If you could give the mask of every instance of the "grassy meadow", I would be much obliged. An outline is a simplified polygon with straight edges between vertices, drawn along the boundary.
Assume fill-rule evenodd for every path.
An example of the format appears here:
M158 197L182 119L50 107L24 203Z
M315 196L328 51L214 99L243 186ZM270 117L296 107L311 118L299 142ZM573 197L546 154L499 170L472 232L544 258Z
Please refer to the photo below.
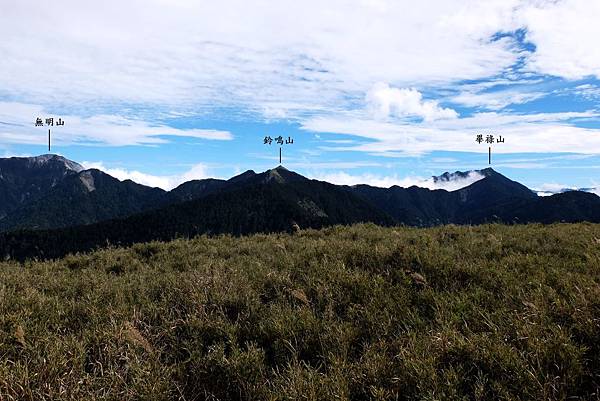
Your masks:
M0 400L499 400L598 400L600 388L600 225L584 224L415 228L383 228L373 225L306 230L297 235L277 234L242 237L202 237L103 250L52 261L0 262Z

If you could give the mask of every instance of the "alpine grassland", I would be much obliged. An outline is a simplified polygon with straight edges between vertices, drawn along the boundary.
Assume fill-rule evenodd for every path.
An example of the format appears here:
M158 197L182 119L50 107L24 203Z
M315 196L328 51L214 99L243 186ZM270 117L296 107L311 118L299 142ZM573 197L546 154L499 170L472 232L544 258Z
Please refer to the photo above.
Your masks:
M248 236L209 236L139 244L124 248L112 247L52 260L5 261L0 264L0 400L478 400L600 400L600 225L585 224L442 226L432 228L382 227L370 224L307 230L292 234L260 234Z

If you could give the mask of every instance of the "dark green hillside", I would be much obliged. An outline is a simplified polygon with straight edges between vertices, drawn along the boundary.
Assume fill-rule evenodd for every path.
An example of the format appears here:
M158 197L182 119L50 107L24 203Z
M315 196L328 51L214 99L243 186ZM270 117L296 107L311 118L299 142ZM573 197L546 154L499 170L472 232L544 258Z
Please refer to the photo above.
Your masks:
M164 194L163 198L160 203L163 205L168 205L193 200L209 195L218 191L224 187L227 182L223 180L213 179L205 179L201 180L193 180L184 183L169 192Z
M388 188L380 188L363 185L354 186L351 190L389 214L399 223L416 226L429 226L452 223L465 224L481 224L500 220L506 223L512 223L516 221L512 212L516 205L534 209L540 207L536 203L538 196L523 185L509 179L490 168L478 171L484 178L468 186L455 191L431 190L414 186L407 188L395 186ZM600 221L590 210L600 211L600 198L587 203L582 207L575 201L571 210L561 210L561 202L558 198L553 216L556 220L546 219L545 222L556 222L561 221L560 217L573 216L572 222L581 221ZM536 218L523 221L538 222ZM453 174L466 174L458 172Z
M524 222L535 221L544 223L560 221L566 222L589 221L600 221L600 214L599 199L597 195L590 193L578 191L569 191L538 199L536 203L524 205L511 211L504 211L505 215L511 215L515 216Z
M179 237L191 237L203 233L214 234L228 233L235 235L290 231L293 221L305 228L309 227L316 228L338 224L350 224L362 222L373 222L383 225L393 225L393 219L366 201L340 187L324 182L304 180L299 182L254 184L205 196L196 200L182 203L116 220L106 221L90 225L53 230L21 231L0 234L0 253L5 259L48 258L61 257L70 252L87 251L110 244L117 245L127 245L154 240L168 240Z
M71 251L87 250L110 243L126 244L157 239L164 240L203 233L220 233L241 234L289 230L292 221L297 221L303 227L317 228L337 224L368 222L385 225L400 224L423 227L444 224L468 224L540 222L600 222L600 197L582 192L555 195L542 199L522 184L511 180L490 168L466 172L445 173L432 179L439 183L448 183L477 175L481 179L456 191L434 190L413 186L409 188L380 188L367 185L339 186L306 178L281 166L259 173L249 170L228 180L206 179L189 181L168 192L140 185L128 180L122 181L94 169L86 170L76 163L56 155L43 155L39 157L0 159L0 234L0 257L57 257Z
M37 200L67 177L72 176L83 170L83 166L57 155L43 155L38 157L30 158L15 157L9 158L0 158L0 221L22 206Z
M121 181L98 170L90 169L68 176L44 195L38 199L9 214L5 219L0 220L0 231L6 231L20 229L47 229L95 223L95 222L127 216L153 208L164 195L166 191L141 185L129 180Z
M451 222L456 210L456 197L454 193L443 190L431 190L414 186L407 188L395 186L388 188L373 187L366 185L358 185L350 189L355 193L392 216L399 223L414 226L429 226L441 224L446 224Z
M0 264L0 400L480 400L597 400L600 389L600 225L579 224L414 228L382 228L371 224L303 231L296 235L283 234L205 237L161 243L155 242L67 257L55 261Z

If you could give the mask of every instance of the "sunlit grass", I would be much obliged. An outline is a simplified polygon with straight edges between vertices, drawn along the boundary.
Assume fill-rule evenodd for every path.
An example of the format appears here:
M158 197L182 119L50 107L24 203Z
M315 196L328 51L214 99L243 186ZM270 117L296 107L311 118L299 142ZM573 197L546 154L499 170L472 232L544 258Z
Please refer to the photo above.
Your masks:
M332 399L373 400L416 399L430 400L553 399L598 399L600 375L600 225L553 225L410 228L384 228L368 225L302 231L299 235L258 235L240 238L220 237L135 245L126 249L110 249L49 262L5 263L0 267L0 400L259 400Z

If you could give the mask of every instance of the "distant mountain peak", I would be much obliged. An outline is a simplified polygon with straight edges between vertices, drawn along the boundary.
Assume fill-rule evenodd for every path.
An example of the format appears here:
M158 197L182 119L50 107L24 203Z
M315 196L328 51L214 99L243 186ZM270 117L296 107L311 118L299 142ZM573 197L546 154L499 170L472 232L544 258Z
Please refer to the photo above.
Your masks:
M266 172L265 171L266 177L265 183L266 182L270 182L274 181L280 183L285 183L286 181L284 177L285 173L287 170L281 166L278 166L277 168L271 169Z
M471 179L471 183L483 178L488 177L499 174L496 171L489 167L481 170L456 171L452 173L446 172L441 175L432 177L434 183L446 183L454 181L464 180Z
M257 184L262 183L287 183L308 180L306 177L289 170L281 165L258 174L252 170L248 170L245 172L231 178L226 182L231 183Z
M272 169L268 170L261 174L261 181L265 183L273 182L280 183L285 183L301 181L308 180L307 178L299 174L294 172L287 169L281 165L280 165Z
M251 178L257 175L253 170L248 170L244 172L229 179L228 182L234 183L237 182L241 182Z
M538 196L550 196L570 192L584 192L596 194L600 194L600 187L565 187L555 186L551 185L550 188L538 189L534 190Z
M448 182L453 181L457 179L463 179L473 172L474 171L461 172L463 171L455 171L454 173L446 172L438 176L433 176L433 182L435 183L444 182Z
M51 163L60 164L64 166L68 170L78 173L84 170L83 166L62 156L54 154L45 154L38 156L25 158L32 164L42 166L47 165Z
M493 175L496 174L500 174L493 169L494 168L489 167L479 170L473 170L476 171L487 176Z

